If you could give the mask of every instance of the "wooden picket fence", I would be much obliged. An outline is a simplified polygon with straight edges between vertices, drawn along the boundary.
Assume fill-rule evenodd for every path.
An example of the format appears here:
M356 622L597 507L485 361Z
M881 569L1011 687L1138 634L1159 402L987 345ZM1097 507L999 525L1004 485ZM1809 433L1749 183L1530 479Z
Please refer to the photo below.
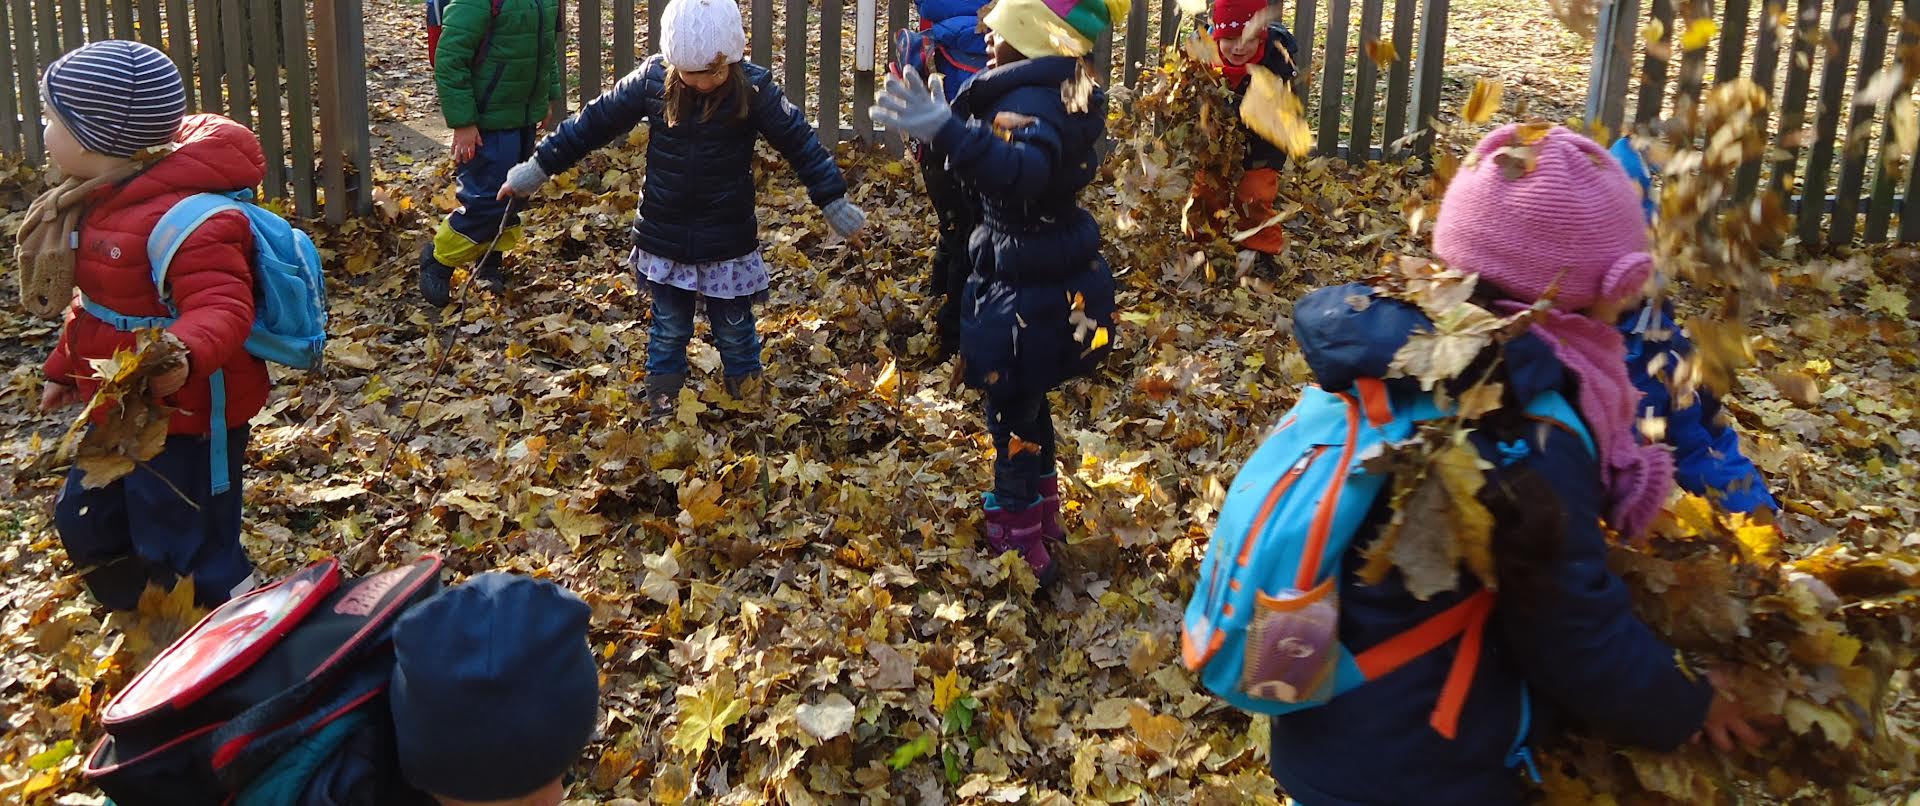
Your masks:
M220 112L253 128L260 136L266 160L265 195L284 202L289 212L308 219L323 212L331 221L372 210L366 180L371 162L360 0L176 0L0 0L0 121L0 153L15 154L37 164L44 156L42 112L37 80L47 64L85 42L112 38L143 41L167 53L187 78L190 111Z
M1876 104L1855 104L1854 99L1889 63L1889 46L1912 52L1920 35L1920 2L1902 0L1898 15L1891 0L1791 0L1734 0L1722 0L1717 16L1710 0L1648 0L1643 13L1641 0L1615 0L1603 12L1595 45L1587 117L1618 133L1654 124L1680 98L1699 98L1705 87L1746 75L1769 93L1777 119L1764 121L1780 158L1765 165L1750 163L1738 176L1738 198L1750 198L1764 180L1771 189L1790 195L1796 236L1807 247L1920 240L1920 215L1904 215L1906 202L1920 189L1920 162L1899 149L1894 99L1910 97L1908 89ZM1718 29L1708 46L1686 51L1678 39L1690 19L1717 19ZM1671 59L1648 54L1640 32L1649 21L1658 21L1672 50ZM1711 85L1705 67L1712 58Z
M168 53L188 78L191 108L224 113L260 131L269 167L264 191L302 218L324 213L331 221L371 211L369 114L363 0L0 0L0 90L0 152L43 160L38 77L48 62L87 41L114 38L142 40ZM1318 122L1317 152L1362 160L1425 155L1431 139L1417 136L1438 112L1449 0L1296 0L1289 21L1305 52L1295 89ZM743 0L752 60L771 68L829 145L849 139L891 143L867 113L894 57L894 32L913 26L909 0ZM562 0L561 55L572 107L594 98L657 49L663 0ZM1091 58L1103 84L1130 86L1189 30L1175 0L1144 0L1098 42ZM1386 38L1400 57L1383 66L1364 56L1362 43ZM417 69L428 70L423 47Z

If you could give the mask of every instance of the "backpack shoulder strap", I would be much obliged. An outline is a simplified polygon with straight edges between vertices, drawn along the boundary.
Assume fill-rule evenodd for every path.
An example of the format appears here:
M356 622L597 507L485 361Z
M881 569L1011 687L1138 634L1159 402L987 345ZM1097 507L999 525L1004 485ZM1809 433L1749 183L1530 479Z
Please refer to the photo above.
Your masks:
M166 302L166 296L164 283L170 262L189 235L212 216L231 210L245 214L246 208L241 194L251 195L243 191L232 195L209 193L196 194L181 200L163 215L148 238L147 249L154 284Z
M1557 391L1549 391L1538 396L1529 403L1526 409L1527 414L1534 418L1549 421L1566 429L1580 438L1590 455L1598 455L1597 446L1579 414L1570 402Z

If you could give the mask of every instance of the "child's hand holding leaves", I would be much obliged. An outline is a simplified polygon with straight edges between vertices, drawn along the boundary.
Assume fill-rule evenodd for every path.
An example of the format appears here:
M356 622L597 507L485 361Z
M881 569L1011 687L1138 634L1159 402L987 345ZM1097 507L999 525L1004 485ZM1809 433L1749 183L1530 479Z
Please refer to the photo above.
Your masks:
M81 403L82 399L77 387L71 384L50 380L44 383L40 406L42 411L53 411Z

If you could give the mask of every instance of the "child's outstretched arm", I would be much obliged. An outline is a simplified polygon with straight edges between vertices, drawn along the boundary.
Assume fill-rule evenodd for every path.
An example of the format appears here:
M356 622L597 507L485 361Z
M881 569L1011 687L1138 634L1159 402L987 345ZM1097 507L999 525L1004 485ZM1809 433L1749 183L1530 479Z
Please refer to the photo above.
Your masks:
M985 123L975 120L962 121L951 113L938 76L932 86L922 80L911 66L899 77L889 77L884 95L871 111L875 121L932 145L935 150L946 155L951 168L967 176L975 186L988 193L1028 196L1040 194L1052 177L1053 169L1063 148L1060 133L1048 122L1029 116L1012 115L1018 119Z
M539 143L533 157L511 169L498 197L529 196L552 175L568 170L590 153L625 135L648 118L659 114L663 89L658 82L648 77L653 63L651 59L562 123Z
M1549 428L1545 444L1534 443L1524 465L1551 485L1558 496L1562 537L1557 558L1551 563L1551 585L1538 596L1496 608L1497 618L1522 671L1534 691L1611 739L1662 750L1677 747L1702 728L1714 692L1704 679L1692 680L1678 667L1676 652L1634 615L1626 584L1607 568L1607 544L1599 528L1601 490L1596 462L1576 436Z
M808 189L810 199L824 211L830 224L840 236L851 236L863 226L865 215L845 199L848 189L843 176L832 156L823 146L801 111L790 102L778 84L770 81L765 87L758 89L751 110L751 120L757 131L782 154Z

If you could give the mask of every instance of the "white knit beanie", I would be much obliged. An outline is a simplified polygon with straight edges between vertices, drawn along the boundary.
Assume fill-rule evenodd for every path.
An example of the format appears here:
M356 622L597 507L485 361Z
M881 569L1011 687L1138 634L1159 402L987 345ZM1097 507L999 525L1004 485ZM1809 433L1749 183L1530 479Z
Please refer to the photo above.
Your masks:
M740 11L736 0L671 0L662 15L662 50L668 65L684 71L699 71L709 69L718 58L729 64L741 61L744 57L747 41Z

